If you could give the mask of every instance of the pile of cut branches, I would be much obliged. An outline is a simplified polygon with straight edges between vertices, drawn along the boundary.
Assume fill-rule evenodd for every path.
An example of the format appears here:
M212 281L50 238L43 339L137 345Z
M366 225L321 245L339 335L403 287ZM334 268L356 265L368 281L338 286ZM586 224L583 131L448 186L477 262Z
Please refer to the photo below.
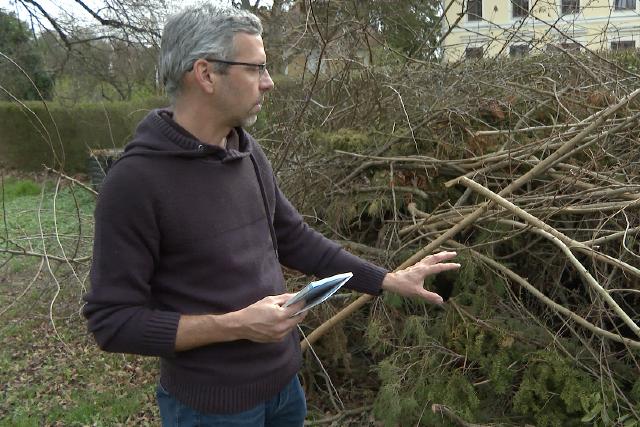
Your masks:
M370 307L365 346L377 363L381 387L376 400L376 414L389 423L437 425L446 421L549 425L637 425L640 421L640 212L640 76L610 60L597 56L564 55L510 60L490 60L449 67L408 64L399 69L338 75L306 99L314 100L290 114L306 114L294 131L301 146L279 172L281 181L314 218L350 249L394 267L406 266L431 253L445 249L457 250L464 268L456 275L443 275L427 285L450 297L444 310L387 296ZM370 299L364 296L309 336L311 343Z

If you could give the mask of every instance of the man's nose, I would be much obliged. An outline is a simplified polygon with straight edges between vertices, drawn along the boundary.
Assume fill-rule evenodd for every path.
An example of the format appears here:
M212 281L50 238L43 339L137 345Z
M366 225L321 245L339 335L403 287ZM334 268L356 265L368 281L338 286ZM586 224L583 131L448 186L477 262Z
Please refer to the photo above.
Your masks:
M264 73L260 76L260 89L262 92L266 92L272 90L274 86L274 83L269 73L268 69L265 69Z

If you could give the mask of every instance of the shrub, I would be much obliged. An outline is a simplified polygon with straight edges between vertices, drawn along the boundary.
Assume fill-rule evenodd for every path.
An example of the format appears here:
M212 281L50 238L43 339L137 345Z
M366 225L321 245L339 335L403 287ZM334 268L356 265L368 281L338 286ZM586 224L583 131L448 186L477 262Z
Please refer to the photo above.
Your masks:
M23 105L8 102L0 103L0 166L15 168L26 171L40 171L44 165L61 169L68 173L85 172L88 150L99 148L114 148L124 146L132 134L138 122L150 109L165 105L167 101L161 98L150 98L142 101L93 104L80 104L73 106L64 106L56 103L28 102Z

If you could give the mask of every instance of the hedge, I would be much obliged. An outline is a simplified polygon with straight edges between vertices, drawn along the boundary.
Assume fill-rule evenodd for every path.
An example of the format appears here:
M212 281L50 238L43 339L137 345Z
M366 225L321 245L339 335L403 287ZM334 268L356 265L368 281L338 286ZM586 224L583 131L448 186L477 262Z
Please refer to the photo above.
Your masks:
M67 106L56 103L26 102L22 105L11 102L0 102L0 166L27 171L40 171L46 165L73 174L86 171L89 150L101 148L116 148L124 146L132 135L138 122L150 109L169 104L164 98L151 98L144 101L82 104Z

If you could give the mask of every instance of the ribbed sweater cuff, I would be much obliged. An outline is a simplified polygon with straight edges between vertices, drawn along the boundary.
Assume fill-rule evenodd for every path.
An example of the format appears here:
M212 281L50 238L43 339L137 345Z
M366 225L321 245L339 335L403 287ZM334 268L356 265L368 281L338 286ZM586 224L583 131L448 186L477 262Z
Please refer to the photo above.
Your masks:
M323 269L314 273L317 277L325 277L330 275L339 273L352 272L353 276L345 285L345 287L354 290L376 296L382 294L382 283L385 276L389 271L373 264L341 248L339 248L327 266L328 268Z
M175 353L175 342L178 325L180 318L180 313L164 311L154 311L152 315L147 320L142 339L143 346L148 349L148 354L156 354L163 357L174 357Z
M376 296L380 295L382 292L382 283L384 278L388 272L388 270L364 261L354 272L354 277L347 282L346 286L354 290Z

